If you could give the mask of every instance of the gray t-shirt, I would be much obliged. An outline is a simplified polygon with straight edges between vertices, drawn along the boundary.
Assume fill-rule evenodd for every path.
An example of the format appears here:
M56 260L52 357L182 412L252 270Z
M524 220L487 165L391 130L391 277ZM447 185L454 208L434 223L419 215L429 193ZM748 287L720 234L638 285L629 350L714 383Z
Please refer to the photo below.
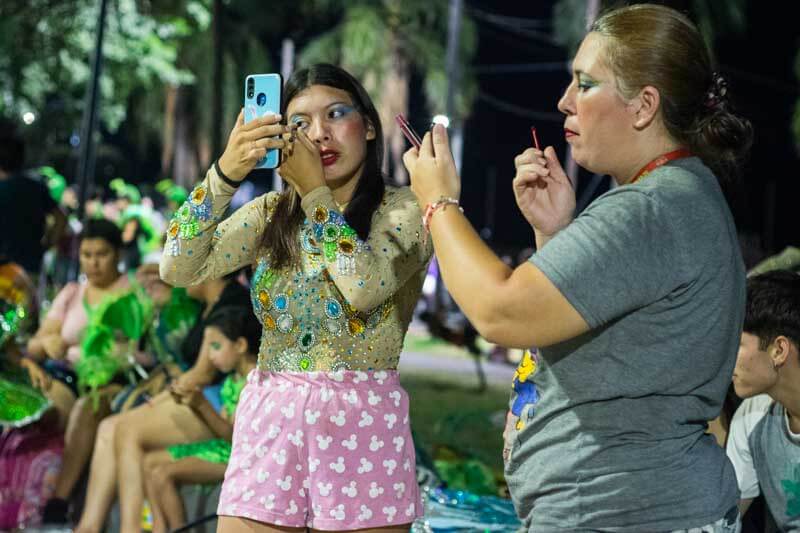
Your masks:
M727 453L735 468L742 499L752 499L762 493L772 515L781 531L800 531L800 434L793 433L789 426L786 409L766 395L761 395L744 400L732 419L727 446Z
M685 158L656 169L637 184L620 187L601 196L529 260L547 276L588 323L592 331L573 339L543 349L515 380L511 409L521 417L510 433L511 449L505 473L517 511L531 531L571 531L598 530L622 532L665 531L702 526L722 518L738 500L735 473L722 448L705 431L707 422L718 415L731 378L739 341L745 301L745 274L733 220L715 177L697 158Z

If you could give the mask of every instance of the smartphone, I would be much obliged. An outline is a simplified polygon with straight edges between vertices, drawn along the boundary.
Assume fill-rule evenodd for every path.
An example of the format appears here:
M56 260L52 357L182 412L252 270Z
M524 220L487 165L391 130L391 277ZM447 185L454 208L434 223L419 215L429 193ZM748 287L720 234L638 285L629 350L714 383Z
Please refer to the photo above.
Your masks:
M395 119L399 126L402 133L413 146L419 149L421 144L421 139L406 119L402 114L397 114Z
M281 112L282 85L282 75L275 73L267 74L252 74L247 76L245 80L244 109L244 122L247 123L266 114L277 114ZM280 149L270 149L262 159L258 161L255 168L272 169L279 167L281 160Z

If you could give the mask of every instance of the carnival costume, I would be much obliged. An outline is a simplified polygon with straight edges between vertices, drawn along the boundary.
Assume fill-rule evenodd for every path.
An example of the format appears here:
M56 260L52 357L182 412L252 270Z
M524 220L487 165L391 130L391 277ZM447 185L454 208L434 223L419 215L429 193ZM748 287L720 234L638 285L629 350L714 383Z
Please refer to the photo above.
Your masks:
M0 377L0 426L21 427L37 421L50 406L50 402L35 388L31 386L26 371L12 365L7 359L7 342L14 342L30 312L31 296L19 281L21 268L13 264L0 265L0 346L2 373Z
M431 248L423 243L421 211L409 188L388 188L373 217L368 239L361 239L347 222L326 185L309 192L300 203L307 217L297 231L301 265L276 269L271 267L269 251L261 246L264 229L270 222L280 195L274 192L254 199L220 224L234 191L212 168L171 221L161 271L165 281L185 286L221 276L247 265L256 264L250 293L254 309L264 328L257 368L248 375L235 420L233 447L220 500L219 513L287 526L332 529L355 529L409 523L421 514L408 412L408 397L400 385L396 370L405 333L419 296Z
M208 440L169 446L167 450L174 460L190 457L195 457L208 462L227 464L230 458L231 444L228 440L216 438ZM236 378L232 373L224 379L220 393L221 397L222 409L229 420L233 418L240 396L246 382L245 378Z

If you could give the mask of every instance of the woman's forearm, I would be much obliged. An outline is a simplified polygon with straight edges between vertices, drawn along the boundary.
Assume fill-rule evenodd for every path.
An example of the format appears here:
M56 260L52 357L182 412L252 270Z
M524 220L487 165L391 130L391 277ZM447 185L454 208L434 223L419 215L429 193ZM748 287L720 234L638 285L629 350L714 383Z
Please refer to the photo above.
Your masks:
M483 241L463 214L453 206L447 206L440 212L435 213L431 219L430 230L438 263L445 283L450 293L471 322L477 326L493 311L494 305L491 298L475 298L475 291L479 289L483 294L492 294L498 286L505 282L512 274L511 268L501 261Z
M233 430L233 426L216 412L208 401L204 401L194 409L196 413L201 417L215 435L220 438L230 441L232 438Z
M29 356L36 360L41 360L45 358L46 354L43 343L40 337L35 336L28 340L27 347L27 352Z

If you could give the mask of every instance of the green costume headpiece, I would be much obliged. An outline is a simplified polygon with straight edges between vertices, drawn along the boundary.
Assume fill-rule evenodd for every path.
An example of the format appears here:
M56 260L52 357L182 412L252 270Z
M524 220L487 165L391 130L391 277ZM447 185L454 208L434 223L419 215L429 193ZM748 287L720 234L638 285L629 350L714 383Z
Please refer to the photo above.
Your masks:
M11 263L0 265L0 427L21 427L39 420L44 412L50 407L50 402L36 389L30 386L26 372L4 360L3 354L5 343L24 328L24 319L29 315L28 310L32 297L25 288L24 284L19 283L21 268Z
M141 195L137 187L131 184L126 183L122 178L114 178L109 183L109 187L114 190L118 197L130 199L131 203L137 204L141 202Z
M61 199L66 188L67 187L66 180L63 175L62 175L52 167L48 166L43 166L38 168L38 172L45 177L47 186L51 196L56 203L60 203Z
M125 209L120 218L119 223L120 228L124 228L129 220L136 219L142 232L137 243L141 252L146 254L160 248L161 240L161 233L156 228L153 220L157 214L150 208L140 204L132 204Z
M165 179L158 182L155 187L156 190L169 200L174 202L179 205L186 201L188 195L188 191L184 187L177 185L169 179Z
M29 303L30 299L30 295L26 294L15 282L14 276L16 271L12 265L3 265L0 269L0 349L5 344L7 340L13 337L18 333L21 324L28 314L26 307Z

